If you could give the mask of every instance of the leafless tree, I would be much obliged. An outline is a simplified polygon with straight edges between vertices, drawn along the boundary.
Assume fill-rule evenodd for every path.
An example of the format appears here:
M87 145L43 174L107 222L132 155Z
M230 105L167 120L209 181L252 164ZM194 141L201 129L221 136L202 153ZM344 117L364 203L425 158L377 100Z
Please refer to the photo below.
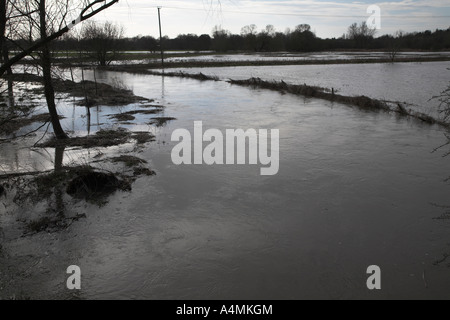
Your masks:
M449 85L438 97L435 98L439 101L439 112L442 114L444 121L448 122L450 119L450 82Z
M376 29L372 28L369 27L365 21L362 21L359 26L356 22L349 26L346 38L354 40L360 46L364 46L367 42L373 38L376 33Z
M21 50L9 59L8 57L4 58L0 67L0 76L3 76L5 72L9 72L12 66L26 57L40 50L42 51L39 58L42 69L44 87L44 91L55 135L59 139L63 139L67 137L59 122L59 117L56 109L54 88L52 83L51 60L49 45L52 41L67 33L72 28L79 23L88 19L118 2L120 0L32 0L28 1L18 0L0 0L0 35L2 52L6 40L14 42L19 39L28 39L29 45Z
M97 60L100 66L105 66L110 64L117 56L117 48L118 40L123 37L123 28L119 25L109 21L102 23L90 21L83 26L81 33L81 38L86 41L87 47L85 48L88 55Z
M25 48L15 55L7 62L2 63L0 67L0 77L4 74L7 69L27 56L41 48L44 45L60 37L71 30L70 29L80 22L87 20L118 2L120 0L51 0L52 4L59 1L63 1L72 5L64 12L60 12L58 16L59 18L59 23L53 23L54 27L48 32L46 38L33 37L32 31L29 38L33 41L31 45ZM21 6L30 7L30 3L38 4L40 0L28 1L22 1L18 1ZM36 9L27 8L29 11L23 13L27 15L32 12L36 12ZM32 25L36 26L37 19L33 18L32 21ZM54 16L50 19L54 22L58 22ZM78 16L73 14L80 12ZM60 27L58 30L57 26L58 24ZM13 0L5 0L9 2Z
M403 36L403 32L399 30L400 31L396 31L392 38L390 40L390 47L388 53L389 59L390 57L391 62L394 62L400 50L401 45L399 41Z

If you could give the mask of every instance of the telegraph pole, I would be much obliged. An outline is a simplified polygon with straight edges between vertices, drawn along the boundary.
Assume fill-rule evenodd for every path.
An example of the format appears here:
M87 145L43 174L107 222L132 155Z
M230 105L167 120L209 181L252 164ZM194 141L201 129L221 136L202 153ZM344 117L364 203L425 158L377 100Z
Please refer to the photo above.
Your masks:
M160 40L160 44L161 56L162 68L164 71L164 57L163 53L162 38L161 21L160 15L160 11L161 7L158 7L158 16L159 24Z

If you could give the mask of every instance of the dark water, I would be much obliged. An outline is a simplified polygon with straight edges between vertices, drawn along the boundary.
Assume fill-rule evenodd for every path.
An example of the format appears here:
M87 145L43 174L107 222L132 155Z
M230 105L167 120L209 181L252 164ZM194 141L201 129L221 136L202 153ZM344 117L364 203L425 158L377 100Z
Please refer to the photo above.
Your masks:
M149 145L139 156L149 161L158 176L141 178L134 184L132 193L117 193L106 206L75 204L69 209L87 216L62 232L20 237L12 207L0 215L3 240L2 244L4 257L0 278L4 287L34 298L70 298L74 295L65 288L66 268L74 263L82 269L82 289L76 296L82 298L212 299L347 298L450 298L450 261L434 264L450 253L449 220L435 220L447 210L432 204L449 205L449 184L443 181L450 175L450 160L432 150L446 141L442 129L390 114L369 112L321 100L305 99L273 92L236 87L223 82L199 82L194 80L110 73L96 74L102 82L118 77L138 95L156 99L166 107L165 114L179 119L156 131L157 141ZM193 129L193 121L200 121L207 128L280 129L280 172L274 176L259 176L259 166L241 165L209 166L205 165L175 166L169 157L172 149L171 134L177 128ZM380 265L382 273L382 290L373 293L366 288L366 268L371 265Z

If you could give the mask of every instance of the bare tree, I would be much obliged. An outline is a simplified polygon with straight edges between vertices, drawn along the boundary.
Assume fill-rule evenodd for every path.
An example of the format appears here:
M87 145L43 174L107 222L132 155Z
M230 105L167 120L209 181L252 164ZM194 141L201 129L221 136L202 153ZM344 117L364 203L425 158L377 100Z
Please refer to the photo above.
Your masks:
M79 16L73 20L69 20L74 16L69 17L68 11L58 15L64 17L60 21L61 28L52 30L46 38L42 38L32 39L33 43L29 47L25 48L18 53L7 62L2 63L0 67L0 77L4 74L7 69L27 56L39 49L44 45L60 37L71 30L70 29L80 22L87 20L118 2L120 0L66 0L64 1L73 3L80 12ZM21 5L27 6L31 1L20 1ZM64 22L68 22L67 25L64 26ZM76 10L73 8L72 13ZM26 14L30 14L29 10ZM12 0L5 0L10 1Z
M355 40L358 46L362 46L366 45L369 40L373 39L373 38L376 33L376 29L374 28L370 28L365 21L362 21L359 26L357 23L354 23L348 27L347 38L350 39Z
M24 48L10 59L3 59L0 69L0 77L6 72L16 63L20 61L25 57L41 49L40 62L42 69L44 88L44 92L55 135L59 139L68 138L61 126L56 108L55 99L55 94L52 82L51 57L49 46L50 42L65 34L72 28L79 23L88 19L118 2L119 0L34 0L27 1L7 0L0 0L0 16L1 20L0 27L1 44L3 48L6 40L13 41L20 39L28 39L30 43L28 47ZM6 38L6 31L9 21L9 25L11 38ZM21 18L20 23L16 21L11 21L17 18ZM7 10L9 5L12 10Z
M247 25L241 28L241 35L245 37L245 36L250 35L256 35L257 33L257 26L254 24L250 24L252 25Z
M213 36L213 43L212 48L216 51L224 52L228 50L227 44L227 40L230 36L231 33L227 30L223 29L220 25L218 27L217 25L213 28L212 32Z
M450 120L450 82L449 85L439 96L435 97L439 102L439 111L443 116L444 121L446 121L446 122Z
M0 41L1 59L2 63L6 59L4 58L8 59L7 47L6 42L6 34L7 14L7 1L5 0L0 0ZM5 58L5 53L6 53L6 57ZM11 70L10 68L9 71Z
M403 32L400 30L398 31L396 31L394 35L390 39L390 43L389 50L388 54L391 61L392 62L394 62L400 50L401 45L400 40L403 36Z
M101 67L108 65L116 58L118 50L118 40L122 38L124 33L123 28L119 25L108 21L104 23L89 21L83 27L81 34L81 38L86 42L87 46L86 51L88 55L96 59Z
M247 25L241 28L241 35L244 39L245 41L245 45L246 49L251 50L257 51L257 26L254 24L250 24L252 25Z
M301 33L306 32L310 32L311 30L311 26L308 24L300 24L295 27L295 32Z
M41 63L43 74L44 90L48 108L54 132L57 139L64 139L68 138L61 126L58 115L55 102L55 95L54 88L52 83L51 64L51 56L49 47L47 42L42 47ZM47 19L46 0L39 0L40 33L41 40L47 38L47 26L48 28Z

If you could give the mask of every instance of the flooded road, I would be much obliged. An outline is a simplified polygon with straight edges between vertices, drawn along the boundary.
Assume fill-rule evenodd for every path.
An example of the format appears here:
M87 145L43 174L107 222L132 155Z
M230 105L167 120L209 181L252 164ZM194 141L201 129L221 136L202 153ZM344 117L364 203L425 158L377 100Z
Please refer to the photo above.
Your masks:
M69 209L87 216L63 231L21 237L19 224L9 207L1 217L2 248L0 254L1 298L13 294L34 298L131 299L284 299L323 298L341 299L450 298L450 269L444 255L450 254L449 235L449 220L436 219L449 210L439 206L449 205L450 184L444 181L450 174L450 159L442 157L445 151L431 152L447 141L441 128L391 114L370 112L331 102L233 86L224 82L203 82L187 79L97 72L98 81L109 82L118 77L138 95L154 99L166 106L165 115L178 119L155 131L157 139L138 155L147 160L157 176L137 179L130 193L119 192L103 207L78 203ZM280 169L277 175L268 177L259 175L259 165L173 165L170 154L175 143L170 141L173 130L183 128L192 132L194 121L202 121L205 128L280 129ZM66 268L74 264L80 266L82 273L82 290L74 293L65 288ZM379 265L382 273L382 291L368 291L366 269L371 265Z

